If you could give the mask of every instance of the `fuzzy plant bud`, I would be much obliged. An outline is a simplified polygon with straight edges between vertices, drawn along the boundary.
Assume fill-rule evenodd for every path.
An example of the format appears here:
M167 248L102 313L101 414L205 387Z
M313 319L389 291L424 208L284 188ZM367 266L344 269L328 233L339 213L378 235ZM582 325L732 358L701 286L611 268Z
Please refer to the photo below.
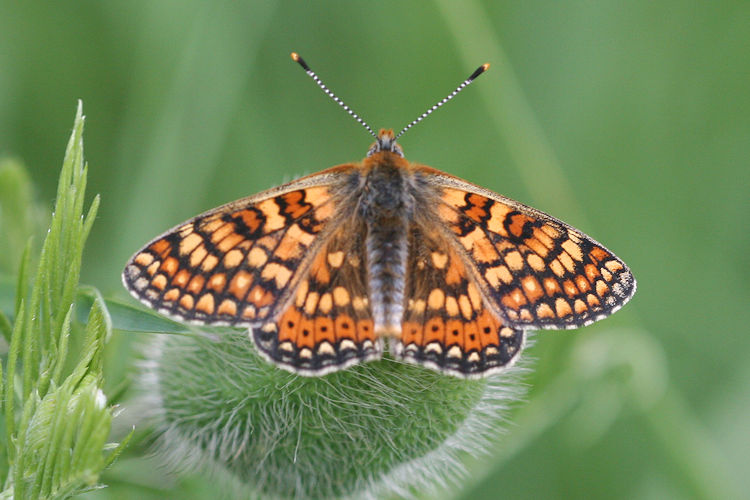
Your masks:
M144 393L141 403L155 426L157 451L173 470L206 472L231 495L246 498L379 498L389 494L405 496L441 488L462 474L461 455L481 453L490 436L496 435L509 401L518 397L517 368L484 380L464 380L388 359L359 365L321 377L302 377L285 371L260 359L246 336L231 332L209 335L160 335L149 345L142 384Z

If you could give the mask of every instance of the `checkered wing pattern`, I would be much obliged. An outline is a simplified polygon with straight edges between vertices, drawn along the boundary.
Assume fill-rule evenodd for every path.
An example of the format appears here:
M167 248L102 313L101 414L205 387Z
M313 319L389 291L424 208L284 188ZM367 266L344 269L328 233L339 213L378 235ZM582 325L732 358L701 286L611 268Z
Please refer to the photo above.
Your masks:
M544 213L456 178L425 167L425 171L432 176L441 200L437 211L443 223L447 225L481 280L481 290L509 326L520 329L551 329L574 328L592 323L609 315L621 308L634 294L636 286L633 276L625 263L599 243L572 227Z
M415 364L421 364L454 375L472 378L479 377L502 370L513 362L521 351L524 341L524 331L509 327L503 319L486 307L480 288L471 274L459 252L449 244L440 230L431 225L432 229L417 226L411 232L409 242L409 258L407 271L406 300L401 339L392 340L391 351L396 357Z
M365 225L352 216L354 205L345 186L355 167L345 165L218 208L198 216L158 237L133 256L123 274L124 284L136 298L160 312L180 320L201 324L248 326L261 355L286 369L308 375L318 375L362 361L381 357L383 341L374 337L366 284L366 262L363 246Z
M341 206L341 197L337 194L343 175L349 170L348 166L341 166L223 206L202 214L156 238L133 256L123 272L123 284L136 298L158 311L176 319L201 324L217 324L241 326L257 326L274 317L289 299L309 264L310 252L320 245L320 236Z
M291 371L306 375L320 375L346 367L359 362L381 358L383 349L383 341L375 335L368 296L365 245L365 225L361 220L350 218L338 225L332 233L327 236L325 244L314 254L311 264L297 287L292 300L277 320L270 321L253 331L255 342L264 357Z

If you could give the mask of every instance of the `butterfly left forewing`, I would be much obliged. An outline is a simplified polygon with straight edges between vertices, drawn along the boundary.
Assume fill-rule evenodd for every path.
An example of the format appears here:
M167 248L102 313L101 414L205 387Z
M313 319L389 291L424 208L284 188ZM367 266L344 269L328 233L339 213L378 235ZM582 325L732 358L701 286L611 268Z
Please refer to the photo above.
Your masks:
M575 328L606 317L624 305L635 292L635 279L625 263L599 243L572 227L544 213L459 179L425 167L421 172L434 187L438 199L436 211L441 220L450 230L450 234L468 258L481 282L483 290L493 306L511 326L521 329L550 328Z
M201 324L218 324L242 326L254 326L276 316L280 307L286 303L300 280L300 274L309 264L310 254L320 243L336 213L346 210L347 201L342 192L342 184L356 167L352 165L343 165L223 206L202 214L154 239L132 257L122 275L124 285L139 301L175 319Z

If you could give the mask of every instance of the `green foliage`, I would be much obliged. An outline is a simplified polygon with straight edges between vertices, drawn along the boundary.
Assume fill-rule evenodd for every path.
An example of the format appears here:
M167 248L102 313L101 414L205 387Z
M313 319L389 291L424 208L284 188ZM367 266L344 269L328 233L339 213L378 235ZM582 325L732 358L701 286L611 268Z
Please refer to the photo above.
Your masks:
M105 350L105 381L118 384L139 371L137 344L148 337L144 331L185 331L180 327L138 310L120 285L119 274L127 258L151 237L199 212L300 175L363 157L371 138L318 90L289 58L291 49L300 52L330 87L374 127L401 127L434 102L481 62L491 62L492 69L462 95L402 138L407 159L430 165L546 211L584 230L629 263L640 284L635 300L612 318L575 332L541 332L523 357L533 360L533 370L524 376L528 401L515 407L508 430L488 443L492 456L466 462L469 473L452 497L476 500L504 498L741 498L750 488L747 466L750 404L750 295L748 209L750 130L748 1L699 2L634 0L630 2L541 1L379 2L376 10L368 2L174 2L0 2L0 153L21 158L30 169L39 201L54 200L62 133L68 129L71 97L85 95L92 126L86 140L87 158L98 166L89 177L89 189L104 197L86 251L82 279L106 292L115 331ZM203 499L215 494L216 481L195 475L172 477L147 452L147 443L134 443L101 480L110 486L85 495L90 499ZM0 276L0 307L12 321L15 316L15 277ZM95 295L78 296L74 319L85 320ZM124 412L113 422L128 431L138 415L123 401ZM16 270L27 239L20 236L11 263ZM32 275L42 238L35 239L27 273ZM118 325L140 333L119 334ZM14 324L0 323L6 336Z
M48 499L65 498L95 486L102 471L119 453L126 442L117 447L107 444L111 426L112 412L101 389L103 380L102 348L111 331L111 321L101 296L95 299L89 313L79 353L69 355L71 338L77 337L72 318L84 244L96 215L100 198L95 198L84 217L83 212L87 170L83 160L83 124L82 107L79 103L73 130L64 158L55 206L49 230L43 243L34 278L30 279L31 246L26 244L19 269L14 320L10 337L3 391L6 464L3 497L19 499ZM9 198L2 206L15 203L19 215L27 212L30 201L28 197L20 201ZM10 321L3 315L3 325L10 325ZM70 362L74 362L72 370L67 368Z

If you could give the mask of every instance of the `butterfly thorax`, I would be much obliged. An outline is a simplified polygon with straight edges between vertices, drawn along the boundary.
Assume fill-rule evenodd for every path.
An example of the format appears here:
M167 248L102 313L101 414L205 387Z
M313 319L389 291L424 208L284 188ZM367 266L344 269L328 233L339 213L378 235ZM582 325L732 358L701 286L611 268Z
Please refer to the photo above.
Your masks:
M363 165L365 174L358 201L358 211L367 228L366 245L369 292L376 335L398 336L401 331L408 247L409 228L413 219L415 203L407 161L397 153L389 151L380 151L366 158Z

